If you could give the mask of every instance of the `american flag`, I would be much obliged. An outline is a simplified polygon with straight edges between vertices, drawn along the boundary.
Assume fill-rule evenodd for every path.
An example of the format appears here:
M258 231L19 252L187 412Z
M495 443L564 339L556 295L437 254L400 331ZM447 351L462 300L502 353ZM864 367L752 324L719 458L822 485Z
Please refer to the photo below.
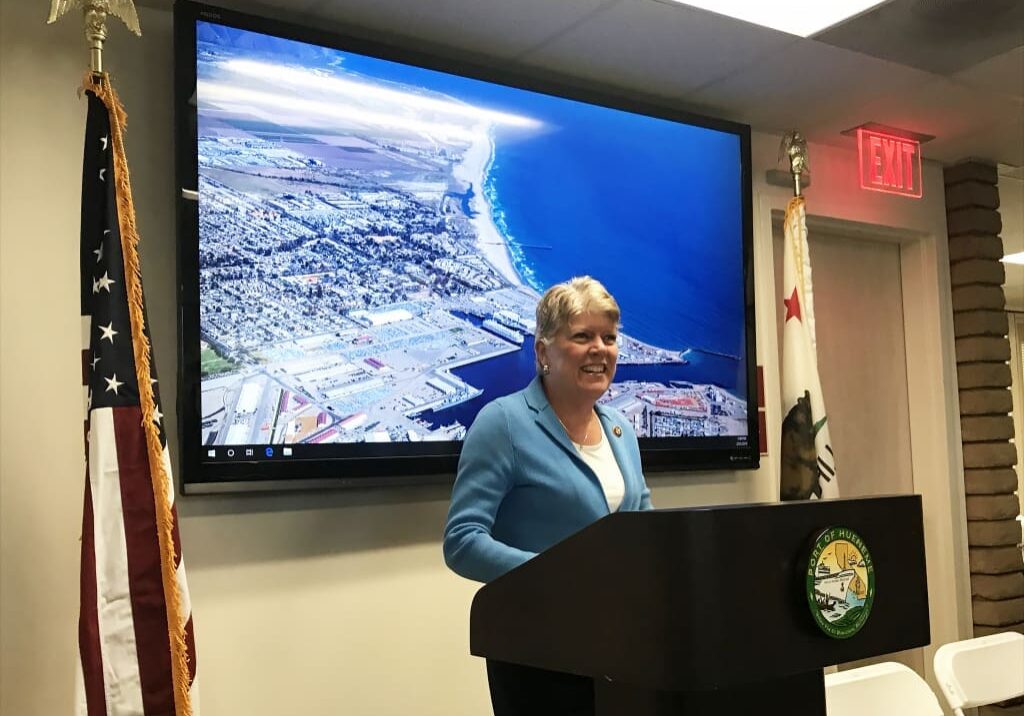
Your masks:
M198 716L196 663L189 596L181 554L170 467L142 293L136 246L138 238L123 144L124 112L105 75L102 80L87 80L88 113L84 150L81 220L81 304L83 335L83 377L86 393L86 439L87 465L81 551L79 649L75 713L79 716Z

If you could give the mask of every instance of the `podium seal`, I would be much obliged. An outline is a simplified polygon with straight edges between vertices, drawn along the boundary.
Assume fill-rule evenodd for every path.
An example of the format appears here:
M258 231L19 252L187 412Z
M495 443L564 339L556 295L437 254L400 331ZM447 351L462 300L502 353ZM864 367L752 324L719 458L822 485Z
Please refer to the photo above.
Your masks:
M817 536L809 557L806 574L806 594L811 612L818 627L828 636L838 639L850 638L861 629L869 617L875 596L875 581L874 568L870 553L862 538L853 530L843 527L830 527Z

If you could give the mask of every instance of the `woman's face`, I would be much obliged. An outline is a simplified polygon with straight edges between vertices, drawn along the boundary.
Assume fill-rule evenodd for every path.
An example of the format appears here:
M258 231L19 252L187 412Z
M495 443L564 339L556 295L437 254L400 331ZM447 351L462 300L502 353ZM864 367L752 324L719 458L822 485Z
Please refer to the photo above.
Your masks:
M549 344L538 341L536 348L540 364L549 366L549 372L545 377L545 384L551 389L566 395L575 395L584 400L595 401L609 388L614 375L618 353L618 332L616 323L603 313L588 313L573 317L565 327L556 334Z

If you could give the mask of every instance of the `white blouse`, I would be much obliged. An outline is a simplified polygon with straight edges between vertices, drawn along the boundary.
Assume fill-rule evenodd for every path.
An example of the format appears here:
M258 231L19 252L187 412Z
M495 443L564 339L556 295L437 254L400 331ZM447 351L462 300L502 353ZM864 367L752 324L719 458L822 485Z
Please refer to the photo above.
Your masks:
M582 459L595 473L604 491L610 512L615 512L621 504L624 497L625 488L623 476L613 453L610 442L602 429L600 442L594 445L584 445L574 444Z

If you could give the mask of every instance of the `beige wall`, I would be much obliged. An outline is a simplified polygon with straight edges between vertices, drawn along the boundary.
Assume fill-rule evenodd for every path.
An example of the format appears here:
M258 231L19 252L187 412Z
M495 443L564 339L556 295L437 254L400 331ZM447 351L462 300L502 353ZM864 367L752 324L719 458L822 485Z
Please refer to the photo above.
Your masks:
M1024 180L1000 175L998 183L1000 202L999 210L1003 228L1001 235L1005 254L1024 252ZM1024 265L1014 264L1005 264L1006 278L1004 285L1008 310L1024 313Z
M483 665L467 655L467 612L475 587L445 571L438 540L446 509L447 487L437 487L253 496L192 497L179 499L183 543L194 607L203 707L205 715L351 714L472 716L487 712ZM0 10L0 568L0 715L48 716L70 712L76 643L78 550L83 488L77 263L80 168L85 105L75 94L85 57L75 20L46 28L44 3L3 0ZM915 489L925 494L934 641L958 637L963 615L962 553L957 450L954 392L949 391L951 338L940 169L926 166L925 200L915 201L860 192L855 179L856 152L813 146L809 213L852 229L873 223L901 244L906 301L908 354L918 361L908 389L913 412ZM129 112L128 145L143 243L144 274L168 423L174 425L175 359L173 196L170 14L149 10L141 14L146 37L140 42L113 28L107 60ZM779 421L770 215L784 208L787 191L763 184L764 170L775 166L778 137L755 135L755 255L758 306L759 362L766 366L770 445L777 445ZM769 500L776 494L776 470L769 465L756 472L652 476L653 497L659 507Z
M1013 384L1011 388L1014 397L1013 410L1018 457L1016 468L1019 478L1018 496L1021 503L1021 511L1024 516L1024 265L1005 264L1006 278L1004 287L1010 319L1011 366ZM1002 234L1004 253L1009 254L1024 251L1024 180L1001 176L999 180L1000 212L1003 228Z

